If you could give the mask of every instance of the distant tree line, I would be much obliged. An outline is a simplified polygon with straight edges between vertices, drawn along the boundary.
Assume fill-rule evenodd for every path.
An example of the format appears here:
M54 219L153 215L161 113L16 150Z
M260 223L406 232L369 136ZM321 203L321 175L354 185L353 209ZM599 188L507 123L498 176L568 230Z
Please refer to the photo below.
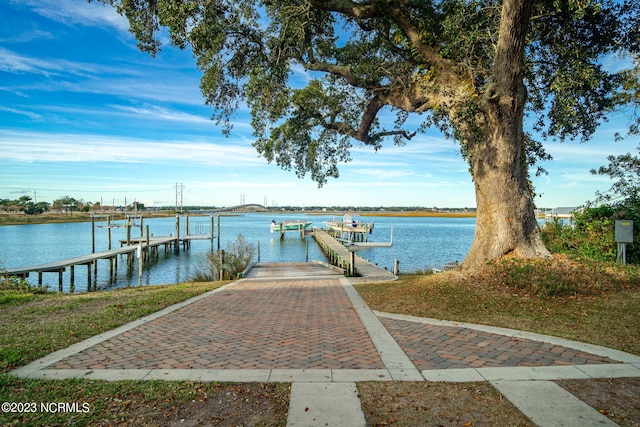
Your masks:
M370 212L384 211L399 212L475 212L475 207L453 208L423 207L425 206L358 206L352 205L340 206L334 205L336 206L306 206L302 208L298 206L278 206L277 208L269 207L270 210L298 211L302 209L309 211L347 211Z
M23 213L29 215L35 215L45 213L64 213L83 212L85 213L99 211L103 209L108 210L117 210L121 211L130 210L145 210L145 205L136 201L128 206L101 206L100 202L88 202L68 196L64 196L56 199L51 203L43 201L36 202L29 196L24 195L17 199L0 199L0 209L10 213Z

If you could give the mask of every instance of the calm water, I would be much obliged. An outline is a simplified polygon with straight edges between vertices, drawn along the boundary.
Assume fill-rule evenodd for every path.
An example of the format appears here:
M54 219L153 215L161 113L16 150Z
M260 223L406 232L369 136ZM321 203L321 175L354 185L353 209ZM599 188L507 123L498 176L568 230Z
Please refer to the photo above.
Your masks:
M368 248L359 250L359 255L391 271L396 258L400 261L400 272L410 272L428 267L441 268L445 262L463 260L472 242L475 226L475 218L363 217L361 219L375 222L374 232L369 237L369 241L388 241L393 237L393 246L389 248ZM58 224L0 226L0 267L10 268L44 263L89 254L92 249L92 223L66 223ZM305 219L312 222L312 226L324 227L323 222L334 217L327 215L292 215L247 214L236 216L221 216L220 221L220 246L222 250L241 233L249 243L260 247L260 261L266 262L289 261L305 261L308 253L309 260L326 260L311 236L302 241L297 233L287 233L283 240L270 232L269 225L271 219ZM161 247L159 259L143 272L142 283L146 285L184 282L193 277L204 265L211 241L192 241L191 249L176 255L171 252L165 255ZM137 265L132 269L128 269L123 259L118 262L118 270L115 283L109 283L107 260L99 260L97 283L99 289L138 285ZM149 225L150 233L157 236L175 234L175 218L144 219L144 226ZM189 217L189 229L192 234L209 232L210 221L209 217ZM107 229L98 227L104 223L96 222L95 233L96 252L108 250ZM86 290L86 268L77 267L75 273L76 291ZM119 247L119 240L126 238L126 230L122 228L112 228L112 248ZM43 282L54 290L58 288L58 273L43 273ZM69 287L68 272L64 272L64 291ZM132 228L131 237L140 236L140 228ZM185 221L182 217L180 225L180 234L184 234ZM37 273L28 279L32 284L37 284ZM217 249L217 238L213 246Z

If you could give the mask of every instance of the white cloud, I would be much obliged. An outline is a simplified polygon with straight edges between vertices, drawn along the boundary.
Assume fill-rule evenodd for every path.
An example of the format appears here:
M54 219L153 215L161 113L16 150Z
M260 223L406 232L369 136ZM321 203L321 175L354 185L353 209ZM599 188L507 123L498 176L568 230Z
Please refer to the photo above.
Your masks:
M0 70L11 73L25 73L43 75L48 77L54 75L68 75L87 76L98 72L99 66L91 64L76 62L54 58L37 58L19 54L7 49L0 47Z
M21 132L0 131L0 159L16 162L90 162L149 163L171 163L188 167L195 164L199 165L223 167L237 167L264 164L264 160L257 157L255 150L247 146L235 146L228 144L211 143L203 141L172 141L158 142L132 138L123 138L93 135L69 134L45 134Z
M96 1L91 2L80 0L22 0L18 2L14 1L12 2L27 7L34 12L49 19L68 25L101 26L113 27L122 32L128 32L128 21L116 12L115 8L104 5Z
M380 179L393 179L410 177L415 175L412 171L406 168L400 169L391 169L387 168L381 169L372 168L370 169L355 169L351 171L353 174L362 175L368 177L374 177Z
M16 114L25 116L30 118L34 120L41 120L42 116L39 114L29 111L12 108L11 108L0 106L0 111L3 111Z
M19 33L6 36L0 39L0 42L5 43L26 43L30 42L34 40L45 39L50 39L54 38L54 34L49 31L46 31L35 28L29 28L25 29Z
M211 123L211 122L208 118L191 114L185 113L181 111L177 111L154 105L145 104L144 106L140 107L116 105L108 105L113 109L125 112L129 115L131 114L149 117L160 120L164 120L184 122Z

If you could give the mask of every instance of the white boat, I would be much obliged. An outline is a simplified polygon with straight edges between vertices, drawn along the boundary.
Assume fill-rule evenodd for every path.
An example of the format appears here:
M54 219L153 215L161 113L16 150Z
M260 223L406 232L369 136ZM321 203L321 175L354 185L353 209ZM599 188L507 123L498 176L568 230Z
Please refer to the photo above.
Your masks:
M284 220L278 223L274 220L272 220L270 226L271 232L280 231L280 232L289 231L298 231L303 230L309 227L313 223L303 220Z

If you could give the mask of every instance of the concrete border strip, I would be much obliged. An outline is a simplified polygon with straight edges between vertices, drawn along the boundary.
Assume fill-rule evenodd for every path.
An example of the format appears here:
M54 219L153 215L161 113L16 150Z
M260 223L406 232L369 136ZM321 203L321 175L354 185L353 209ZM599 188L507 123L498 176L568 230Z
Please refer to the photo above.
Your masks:
M633 364L599 364L595 365L575 365L575 368L583 372L591 378L611 378L634 377L640 377L640 366Z
M337 274L333 274L329 275L311 275L302 277L288 276L251 277L240 280L249 280L253 282L268 281L285 281L287 280L292 281L303 282L309 280L318 280L325 279L330 280L340 278L341 276Z
M617 424L558 385L550 381L492 381L491 384L520 410L526 416L537 425L543 427L553 427L557 426L574 427L617 426Z
M105 369L101 370L43 369L32 371L27 377L32 378L57 379L78 378L113 381L124 380L157 380L178 381L183 380L198 381L239 382L341 382L382 381L393 381L392 371L385 369L157 369ZM514 367L467 368L424 370L421 372L422 378L415 381L448 382L466 382L548 380L611 378L623 378L640 377L640 367L629 364L597 364L593 365Z
M343 277L340 280L355 309L379 353L393 380L402 381L425 381L421 373L383 325L379 319L359 295L347 278Z
M364 427L366 423L362 410L357 388L355 383L351 382L343 383L327 382L301 383L297 382L292 384L288 417L286 427L339 426Z
M224 382L280 382L284 383L299 382L351 382L374 381L394 381L387 369L162 369L150 368L146 369L43 369L32 371L27 377L34 379L62 379L75 378L110 381L131 380L163 380L167 381Z
M509 380L521 381L528 380L551 380L574 379L617 378L640 377L640 368L630 364L592 364L588 365L548 366L534 366L471 368L443 369L433 370L423 370L422 375L427 381L440 382L475 382Z

